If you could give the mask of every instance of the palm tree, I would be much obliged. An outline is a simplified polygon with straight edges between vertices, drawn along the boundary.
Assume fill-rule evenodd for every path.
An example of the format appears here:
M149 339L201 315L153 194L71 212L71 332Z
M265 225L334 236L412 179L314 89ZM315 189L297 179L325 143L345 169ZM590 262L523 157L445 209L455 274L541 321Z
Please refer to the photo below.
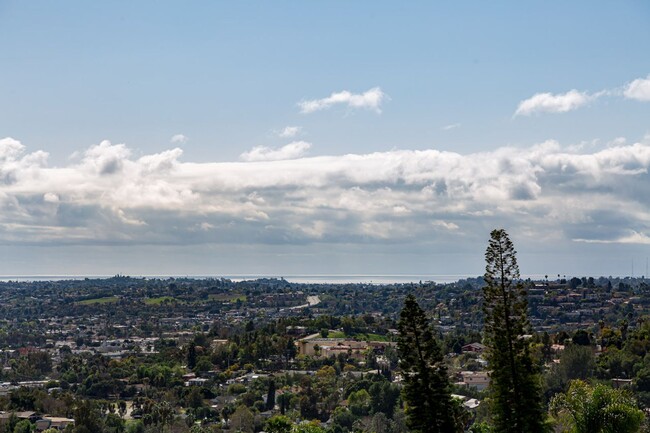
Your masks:
M637 408L636 402L632 396L624 390L612 388L602 384L592 386L581 380L574 380L566 393L556 395L551 402L551 412L569 424L571 433L637 433L644 419L644 413Z

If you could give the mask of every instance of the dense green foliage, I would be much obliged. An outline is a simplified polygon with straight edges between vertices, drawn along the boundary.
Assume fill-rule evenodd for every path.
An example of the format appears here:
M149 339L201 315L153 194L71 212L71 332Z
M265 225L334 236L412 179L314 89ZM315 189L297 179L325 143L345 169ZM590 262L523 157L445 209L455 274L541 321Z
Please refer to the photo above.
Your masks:
M551 403L551 409L555 414L560 416L568 423L571 433L633 433L638 432L644 418L643 412L637 408L636 401L627 391L612 388L599 384L591 386L581 380L574 380L570 385L566 393L556 394Z

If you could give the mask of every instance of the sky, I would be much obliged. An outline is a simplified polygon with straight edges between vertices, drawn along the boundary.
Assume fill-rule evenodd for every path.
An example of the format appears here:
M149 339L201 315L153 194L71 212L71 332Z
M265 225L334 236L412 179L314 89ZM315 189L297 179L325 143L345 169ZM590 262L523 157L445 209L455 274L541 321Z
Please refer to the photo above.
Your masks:
M0 275L353 275L474 276L484 273L484 254L491 229L505 228L514 242L522 275L644 276L650 251L650 8L648 1L425 2L345 1L313 2L29 1L0 0Z

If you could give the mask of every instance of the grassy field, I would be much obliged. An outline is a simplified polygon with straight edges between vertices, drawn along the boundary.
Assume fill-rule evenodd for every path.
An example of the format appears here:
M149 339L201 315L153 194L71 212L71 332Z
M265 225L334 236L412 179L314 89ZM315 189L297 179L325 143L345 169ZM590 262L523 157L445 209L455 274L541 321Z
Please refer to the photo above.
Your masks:
M161 296L163 297L149 298L148 298L144 300L145 304L150 305L159 305L166 301L172 302L172 301L176 299L170 296Z
M391 340L385 335L375 334L369 333L371 334L360 334L357 338L362 338L367 341L371 341L386 342Z
M343 331L330 331L327 338L354 338L360 341L376 341L383 342L390 341L388 337L384 335L369 333L371 334L355 334L351 336L346 335Z
M82 305L104 304L117 302L120 299L116 296L110 296L112 297L107 297L91 299L84 300L76 302L77 304Z
M330 331L328 334L328 338L345 338L346 336L344 332L342 331Z

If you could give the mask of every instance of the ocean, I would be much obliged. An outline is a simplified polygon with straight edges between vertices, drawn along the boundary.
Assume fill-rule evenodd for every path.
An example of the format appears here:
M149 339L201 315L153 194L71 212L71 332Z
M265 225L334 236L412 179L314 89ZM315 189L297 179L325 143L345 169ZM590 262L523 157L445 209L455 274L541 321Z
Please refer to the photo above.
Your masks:
M294 283L319 283L342 284L348 283L371 284L393 284L432 281L438 283L449 283L468 278L473 278L477 276L463 275L427 275L422 275L130 275L134 278L158 278L163 279L172 278L193 278L197 279L224 278L237 281L251 280L265 278L281 278ZM0 281L52 281L94 279L112 278L112 275L8 275L0 277Z

